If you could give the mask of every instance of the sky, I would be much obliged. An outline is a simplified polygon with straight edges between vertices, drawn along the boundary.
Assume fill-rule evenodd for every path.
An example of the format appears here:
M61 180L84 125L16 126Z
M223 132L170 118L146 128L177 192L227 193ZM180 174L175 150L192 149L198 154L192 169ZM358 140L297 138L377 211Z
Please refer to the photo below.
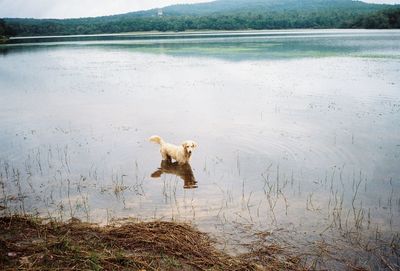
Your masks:
M210 0L133 0L0 0L0 18L5 17L32 18L70 18L89 17L109 15L125 13L135 11L161 7L181 3L190 3L209 2ZM364 0L364 2L377 3L400 4L400 0Z

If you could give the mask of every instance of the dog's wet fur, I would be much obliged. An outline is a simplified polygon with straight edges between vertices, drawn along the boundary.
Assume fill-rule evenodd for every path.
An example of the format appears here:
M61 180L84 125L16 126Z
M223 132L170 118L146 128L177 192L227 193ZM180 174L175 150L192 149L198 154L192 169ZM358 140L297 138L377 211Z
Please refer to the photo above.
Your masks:
M150 141L155 143L160 144L160 152L163 160L167 160L172 162L172 160L174 160L181 165L183 165L189 163L192 154L194 149L198 146L197 143L191 140L184 141L180 146L177 146L173 144L169 143L167 143L159 136L154 135L149 138Z

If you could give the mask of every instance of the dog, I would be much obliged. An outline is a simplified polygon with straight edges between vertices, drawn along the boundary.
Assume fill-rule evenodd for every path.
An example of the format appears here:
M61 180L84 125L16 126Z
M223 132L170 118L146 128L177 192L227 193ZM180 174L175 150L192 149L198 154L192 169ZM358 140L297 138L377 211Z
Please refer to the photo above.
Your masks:
M184 182L184 189L190 189L197 188L197 182L195 178L191 167L188 163L181 165L177 162L172 162L168 160L162 160L161 163L161 167L151 174L151 177L155 178L159 178L163 174L173 174L181 178Z
M171 159L174 159L179 165L183 165L187 163L189 163L193 150L198 146L196 142L189 140L185 141L179 146L174 145L169 143L166 143L161 137L154 135L149 138L150 141L155 143L160 144L160 152L163 160L166 160L171 161Z

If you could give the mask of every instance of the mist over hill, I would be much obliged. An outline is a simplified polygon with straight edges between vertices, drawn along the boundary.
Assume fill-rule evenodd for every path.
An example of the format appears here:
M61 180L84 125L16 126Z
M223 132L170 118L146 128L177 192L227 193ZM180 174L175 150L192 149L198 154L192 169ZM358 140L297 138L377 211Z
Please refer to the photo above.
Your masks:
M262 29L316 28L400 28L400 5L369 4L359 1L343 0L218 0L213 2L194 4L183 4L168 6L161 9L154 9L110 16L73 19L35 19L5 18L5 23L9 31L9 35L18 36L88 34L113 33L140 31L174 31L197 30L229 30Z

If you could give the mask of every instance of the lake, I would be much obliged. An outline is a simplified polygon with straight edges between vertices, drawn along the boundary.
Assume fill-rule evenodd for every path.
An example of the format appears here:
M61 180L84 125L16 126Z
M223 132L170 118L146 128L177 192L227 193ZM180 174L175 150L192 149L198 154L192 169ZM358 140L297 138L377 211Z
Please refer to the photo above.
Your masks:
M251 242L276 242L307 259L309 266L340 270L349 266L362 266L374 269L399 268L400 262L400 30L297 30L291 31L207 32L27 38L12 39L11 44L0 45L0 176L2 213L30 213L61 220L76 217L86 221L108 224L125 217L143 220L159 219L189 222L216 237L221 247L232 253L242 253ZM193 155L190 169L161 164L159 146L147 141L151 135L159 135L168 142L179 144L188 138L199 144Z

